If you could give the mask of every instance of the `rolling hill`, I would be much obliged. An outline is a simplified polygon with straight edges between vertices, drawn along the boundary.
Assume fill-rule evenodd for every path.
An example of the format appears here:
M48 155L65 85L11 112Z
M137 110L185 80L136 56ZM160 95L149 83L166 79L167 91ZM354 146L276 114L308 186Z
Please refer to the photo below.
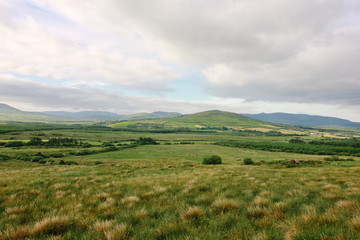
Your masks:
M273 123L282 124L302 126L310 126L333 127L341 127L360 128L360 123L354 122L347 120L339 118L331 117L327 117L315 115L300 114L278 113L261 113L259 114L243 114L246 116L256 119L264 121Z
M258 120L247 117L239 114L228 112L221 111L217 110L207 111L198 113L169 118L148 120L130 121L124 121L116 123L110 124L109 127L119 128L142 129L175 129L184 128L201 130L212 129L227 129L242 130L247 129L251 130L266 131L274 130L278 128L277 126Z

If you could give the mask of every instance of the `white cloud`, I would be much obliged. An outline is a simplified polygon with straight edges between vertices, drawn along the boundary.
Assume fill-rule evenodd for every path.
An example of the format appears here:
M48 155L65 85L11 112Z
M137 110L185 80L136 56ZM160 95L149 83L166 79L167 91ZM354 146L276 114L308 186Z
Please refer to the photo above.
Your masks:
M68 22L60 22L60 26L66 27L66 30L61 30L51 29L51 27L58 27L56 20L50 19L51 25L39 17L33 14L29 10L26 15L21 18L12 19L13 25L0 24L1 39L0 50L0 68L2 72L14 73L24 75L46 77L59 80L68 79L72 79L79 80L91 83L99 83L123 86L136 89L156 92L161 91L167 91L172 90L166 85L171 81L178 79L181 75L177 73L169 66L161 62L157 59L127 54L122 48L123 44L119 47L119 43L129 41L118 35L108 37L109 34L102 36L95 32L86 31L85 26L75 27L71 26L67 26ZM12 11L15 15L13 18L18 14L14 5ZM138 47L128 43L130 48ZM78 9L79 16L81 16L81 9ZM75 37L70 35L73 30ZM63 35L63 31L69 31ZM74 32L79 30L84 32Z

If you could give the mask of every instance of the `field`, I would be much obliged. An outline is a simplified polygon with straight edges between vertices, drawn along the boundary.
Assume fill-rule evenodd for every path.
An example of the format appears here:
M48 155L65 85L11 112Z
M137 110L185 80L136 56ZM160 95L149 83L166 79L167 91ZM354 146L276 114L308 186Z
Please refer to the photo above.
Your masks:
M221 141L274 143L287 144L293 136L240 136L230 133L162 133L127 132L85 128L52 129L38 128L31 130L20 127L18 131L5 131L0 136L0 153L4 157L0 161L0 239L247 239L251 240L278 239L317 239L321 240L360 239L360 158L356 156L340 156L335 161L323 160L329 156L296 153L289 151L268 151L241 147L213 145ZM45 145L53 139L73 138L91 145L57 146ZM203 158L211 155L219 155L222 159L222 165L202 165ZM150 138L157 141L157 145L137 144L140 138ZM5 147L7 142L22 141L25 145L18 147ZM34 137L42 138L42 145L26 145ZM322 137L309 135L302 138L307 142ZM255 164L244 165L245 158L251 158ZM75 155L85 150L89 150L87 155ZM317 146L330 147L324 143Z

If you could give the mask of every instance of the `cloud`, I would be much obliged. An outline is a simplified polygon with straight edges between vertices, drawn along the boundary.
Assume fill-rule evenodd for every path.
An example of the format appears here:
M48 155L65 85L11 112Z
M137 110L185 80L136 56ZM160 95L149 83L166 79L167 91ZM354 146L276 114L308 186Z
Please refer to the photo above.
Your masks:
M215 103L178 101L165 100L160 98L128 96L117 91L101 90L91 87L72 87L59 84L40 83L30 79L12 76L5 74L0 74L0 102L9 104L13 106L18 107L22 110L40 111L51 110L63 110L70 111L93 110L112 111L118 113L125 114L142 112L165 111L188 113L212 109L219 109L223 106Z
M55 85L40 85L48 91L52 86L64 95L64 106L71 103L70 96L85 96L74 108L87 108L105 106L110 109L119 107L100 99L117 99L125 102L129 109L162 108L161 102L166 107L178 106L182 109L204 109L212 106L227 109L226 105L217 105L210 101L202 107L189 102L172 102L162 98L133 98L116 91L117 87L163 96L170 91L177 91L169 86L180 86L190 70L205 78L186 86L190 89L200 89L191 85L202 83L206 94L220 102L235 99L243 108L233 108L239 112L247 106L254 106L261 111L261 103L272 104L280 109L291 109L291 107L282 108L279 104L296 106L301 105L311 113L327 108L330 115L342 112L338 107L354 109L353 113L360 109L360 88L358 64L360 58L360 8L357 0L305 0L299 1L277 0L259 2L251 0L234 1L230 0L180 0L137 0L127 1L105 0L74 1L18 0L8 1L0 0L0 71L14 75L18 74L55 80ZM98 86L104 86L113 91L99 90ZM101 100L99 106L91 95ZM59 96L56 101L57 106L61 105ZM337 107L321 108L325 105ZM41 84L33 82L33 86Z
M329 104L360 105L360 83L359 79L360 75L360 71L357 64L360 60L360 27L347 27L334 33L327 42L323 42L310 44L303 50L285 61L282 61L264 65L260 64L250 64L246 65L236 62L226 65L216 65L204 70L205 75L209 81L208 91L215 95L223 97L237 97L252 101L258 100L280 102L326 103Z
M78 25L69 19L62 17L61 13L55 12L48 12L38 6L36 11L33 6L23 5L14 0L14 5L6 5L0 9L11 9L10 13L5 16L0 27L1 36L0 55L0 68L2 72L44 77L57 80L72 79L76 81L82 81L92 84L116 85L151 92L164 92L173 90L168 86L169 82L179 79L181 74L175 71L173 66L159 61L158 59L145 56L146 50L140 50L139 54L135 53L131 54L131 49L141 49L136 41L131 46L131 39L126 40L124 36L117 34L111 36L111 32L102 35L95 31L91 31L91 27ZM18 16L24 11L24 16ZM81 9L77 13L81 16ZM12 24L8 25L9 20ZM127 44L128 48L124 50Z

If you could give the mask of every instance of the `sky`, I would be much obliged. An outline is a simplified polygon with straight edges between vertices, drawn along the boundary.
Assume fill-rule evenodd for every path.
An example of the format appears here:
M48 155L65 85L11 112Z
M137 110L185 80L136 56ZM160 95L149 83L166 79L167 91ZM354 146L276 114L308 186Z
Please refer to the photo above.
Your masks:
M309 114L338 117L360 122L360 2L356 0L267 0L263 1L249 0L92 0L83 1L63 0L0 0L0 103L5 103L22 110L31 111L71 111L94 110L108 111L124 114L159 111L178 112L185 114L215 109L239 113L282 112Z

